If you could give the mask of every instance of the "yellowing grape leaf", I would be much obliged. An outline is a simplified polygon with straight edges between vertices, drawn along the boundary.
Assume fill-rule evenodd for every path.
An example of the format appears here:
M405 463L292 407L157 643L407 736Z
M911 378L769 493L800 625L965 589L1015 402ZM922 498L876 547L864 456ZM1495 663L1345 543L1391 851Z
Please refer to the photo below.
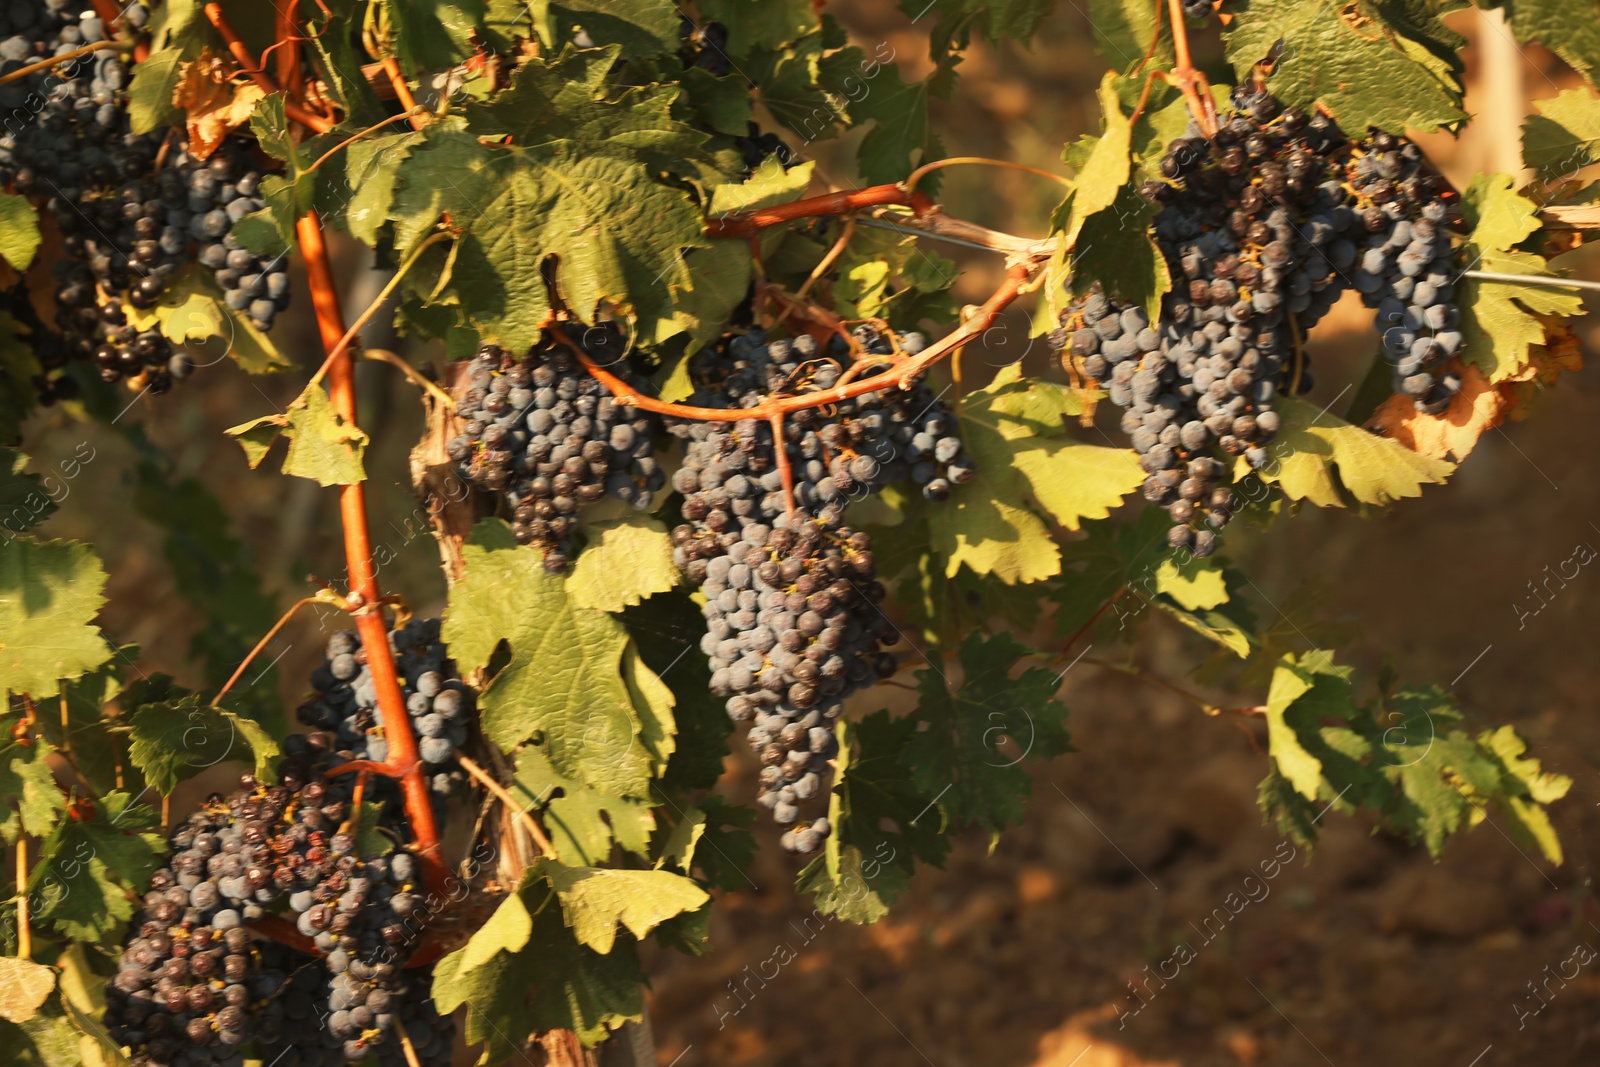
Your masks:
M673 561L671 540L664 523L647 515L635 515L628 518L586 526L584 531L590 542L579 556L566 580L567 592L575 605L613 613L620 612L650 596L673 588L681 578L681 572Z
M1446 410L1435 416L1419 413L1410 399L1396 394L1382 404L1366 425L1418 453L1459 462L1471 452L1482 435L1510 418L1522 417L1533 390L1553 383L1562 373L1580 370L1583 365L1581 346L1561 320L1549 320L1544 324L1550 332L1544 344L1533 346L1528 362L1516 373L1492 385L1477 367L1454 365L1462 377L1462 388Z
M500 951L517 953L526 945L532 932L532 919L519 892L513 892L504 898L488 921L475 932L460 953L459 965L462 971L470 971L488 962Z
M154 308L143 310L123 304L131 325L139 329L159 328L163 335L175 344L185 346L190 359L200 368L231 358L250 374L271 373L290 366L290 362L267 336L246 319L227 308L211 272L197 265L191 265L177 275Z
M1581 298L1574 292L1544 285L1528 285L1463 277L1457 285L1463 338L1462 360L1480 368L1492 383L1517 375L1528 359L1531 347L1544 341L1545 328L1536 316L1572 316L1582 311ZM1462 197L1463 215L1474 228L1462 254L1473 269L1488 272L1553 277L1542 257L1512 248L1538 229L1537 204L1515 192L1511 175L1477 175Z
M260 86L248 79L236 84L233 80L239 69L229 58L212 52L209 47L204 47L194 61L181 65L172 103L186 112L189 151L198 159L205 160L220 146L230 132L248 122L256 105L266 94Z
M0 257L17 272L25 272L31 264L41 240L37 214L27 199L19 195L0 193Z
M620 927L640 939L656 926L673 916L699 908L710 896L691 879L667 870L628 870L598 867L570 867L548 859L538 861L529 873L547 878L558 895L567 924L579 942L602 954L610 953Z
M610 853L614 841L628 851L640 856L648 856L650 835L657 825L652 809L645 800L609 795L566 777L556 770L541 745L528 745L516 751L517 769L514 780L514 793L525 807L537 813L560 860L574 867L601 864Z
M1443 483L1454 469L1454 463L1416 453L1396 442L1349 423L1300 399L1284 398L1277 405L1284 426L1268 450L1271 460L1260 476L1265 480L1277 482L1290 499L1307 500L1320 507L1346 506L1338 488L1340 483L1361 503L1379 505L1407 497L1420 496L1422 484Z
M1060 572L1060 552L1043 521L1024 502L1034 501L1061 526L1078 530L1083 520L1104 518L1144 481L1133 450L1091 445L1067 438L1059 416L1052 427L1048 413L1066 411L1058 387L1045 385L1038 401L1027 399L1034 387L1023 379L1016 365L1004 368L991 384L964 397L958 412L964 442L980 473L969 483L956 489L948 501L925 509L935 552L945 557L947 575L952 577L963 563L979 574L992 574L1010 584L1038 581Z
M24 959L0 955L0 1018L17 1025L32 1018L55 988L56 974L55 969Z

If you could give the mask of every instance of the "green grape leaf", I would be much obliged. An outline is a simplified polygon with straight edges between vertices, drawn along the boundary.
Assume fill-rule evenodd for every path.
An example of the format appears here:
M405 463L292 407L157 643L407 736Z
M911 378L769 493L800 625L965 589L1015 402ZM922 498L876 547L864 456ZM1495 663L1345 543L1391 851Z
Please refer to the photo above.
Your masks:
M283 474L311 479L323 486L357 484L366 479L362 460L369 437L359 427L349 423L334 409L328 395L319 383L312 383L290 406L285 414L266 416L229 428L224 432L238 440L252 469L258 467L279 437L289 442L282 466Z
M560 774L615 796L646 797L653 758L641 736L643 727L619 668L629 639L619 620L604 612L578 606L568 597L562 578L545 573L515 541L503 520L484 520L463 548L466 576L453 587L442 636L463 670L484 669L503 640L511 647L510 660L481 694L482 726L487 736L507 751L539 733L551 761Z
M1475 365L1494 383L1516 374L1527 364L1532 346L1544 343L1546 330L1536 315L1570 316L1582 312L1581 298L1573 292L1546 286L1526 285L1463 277L1458 284L1464 361ZM1473 230L1462 255L1481 271L1552 277L1542 256L1513 249L1538 229L1537 204L1515 192L1511 175L1477 175L1463 195L1463 213Z
M860 91L848 96L846 79L866 74L870 66L876 74L883 65L864 59L859 48L841 47L846 39L831 18L825 18L819 28L781 49L754 52L740 63L742 75L756 86L758 99L770 113L806 143L830 137L838 126L849 126L854 119L849 107Z
M580 26L596 45L619 45L629 57L674 53L679 47L679 12L669 0L551 0L549 7L553 18L555 38L545 43L557 50Z
M472 38L479 19L485 12L484 0L380 0L379 4L390 28L389 46L406 70L414 74L454 66L475 54Z
M814 31L819 27L818 10L811 0L704 0L696 5L703 22L718 22L727 28L727 52L733 57L742 57L758 49L778 49Z
M1600 80L1600 22L1591 0L1476 0L1479 6L1497 8L1504 11L1516 40L1524 44L1537 41L1558 55L1593 84Z
M946 576L953 576L963 563L979 574L991 574L1010 584L1042 580L1059 572L1060 553L1044 523L1033 513L1013 502L1036 501L1058 524L1077 530L1084 519L1103 518L1142 483L1144 476L1132 451L1085 444L1066 437L1059 418L1054 426L1036 433L1037 415L1016 420L994 406L1015 403L1030 387L1015 364L1002 370L988 386L964 397L958 413L963 440L980 473L967 485L958 487L946 503L926 509L934 551L946 559Z
M712 787L722 775L728 735L733 727L721 701L710 693L710 666L698 646L706 624L701 612L683 589L656 595L624 612L622 620L643 663L674 690L673 716L677 727L677 744L660 782L662 788L671 791L703 790Z
M589 1047L601 1042L609 1030L643 1015L642 976L632 938L621 938L610 953L602 954L579 943L566 923L553 891L543 879L520 890L532 926L524 944L515 951L497 951L484 962L467 967L469 946L444 957L435 966L433 992L437 1010L446 1016L467 1004L465 1035L468 1045L487 1044L487 1062L499 1062L518 1055L528 1033L553 1029L570 1029Z
M163 796L171 795L177 784L225 760L241 760L253 763L253 772L260 781L269 784L275 780L274 766L281 753L277 742L269 736L260 724L216 707L200 705L199 697L190 695L173 702L153 703L142 706L132 715L129 760L144 773L147 781Z
M28 456L0 445L0 528L6 536L14 537L48 518L57 508L55 494L64 488L56 477L51 476L48 488L44 478L37 474L25 472Z
M0 312L0 442L15 443L20 439L20 426L37 406L38 394L33 381L42 371L33 346L27 339L31 331L6 312Z
M1227 57L1242 84L1281 40L1283 51L1267 85L1283 104L1310 112L1318 102L1325 105L1345 130L1358 131L1370 125L1397 132L1413 127L1429 132L1467 119L1461 108L1460 62L1454 57L1447 61L1433 48L1448 35L1434 12L1400 21L1398 4L1384 5L1365 0L1342 7L1324 0L1242 0L1228 8L1234 19L1223 33Z
M1522 758L1526 746L1509 725L1474 736L1466 731L1452 696L1438 687L1399 690L1369 708L1356 703L1348 669L1335 666L1331 652L1321 650L1282 657L1274 671L1267 712L1273 774L1262 784L1261 797L1266 813L1299 842L1314 840L1317 822L1328 809L1373 811L1381 827L1422 844L1437 857L1451 835L1479 824L1493 811L1502 814L1517 831L1526 835L1553 862L1561 862L1561 849L1543 806L1563 796L1572 784L1565 777L1544 772L1536 761Z
M347 194L340 197L345 225L352 236L369 245L377 245L380 231L387 223L393 206L398 177L410 150L423 141L422 134L414 132L404 132L369 139L349 146L344 153Z
M949 825L979 825L993 833L1021 820L1032 779L1021 765L1024 758L1057 756L1070 748L1063 722L1067 709L1053 698L1060 682L1054 673L1034 665L1013 679L1011 673L1033 651L1004 633L989 638L974 630L960 648L961 685L953 690L949 679L934 667L917 672L919 703L914 718L928 727L913 734L899 755L902 766L919 792L940 797L939 805ZM1008 740L1013 741L1016 755L1000 746Z
M559 774L542 747L530 744L517 751L517 769L513 784L516 795L535 813L562 862L575 866L595 865L607 860L614 842L633 854L646 857L656 820L650 805L644 800L610 795Z
M1455 467L1447 461L1418 454L1390 439L1376 435L1298 399L1284 397L1277 404L1283 427L1270 448L1268 465L1259 473L1263 481L1275 481L1291 499L1308 501L1322 507L1346 506L1337 486L1340 482L1362 504L1382 505L1402 498L1420 496L1422 484L1445 482ZM1339 469L1336 483L1333 468Z
M1044 19L1055 7L1054 0L902 0L900 9L917 22L931 12L936 12L940 21L933 33L936 55L954 45L955 50L964 50L970 34L975 31L993 44L1005 39L1029 43ZM938 46L941 40L945 42L943 50Z
M111 648L93 622L106 601L104 591L108 575L89 546L65 540L43 541L13 537L0 543L0 692L46 697L56 693L59 680L75 678L109 660Z
M1142 306L1152 322L1159 321L1162 296L1171 289L1171 274L1165 258L1150 235L1149 226L1159 207L1138 194L1135 184L1122 185L1111 205L1085 219L1068 258L1073 296L1083 296L1098 283L1109 296Z
M15 1024L20 1024L30 1019L37 1013L56 986L56 972L53 968L15 957L0 956L0 1018Z
M209 271L196 264L179 271L153 309L141 310L125 305L130 324L138 329L159 328L162 334L177 345L186 345L191 361L203 368L230 356L244 370L252 374L271 373L292 365L266 334L226 307L222 292Z
M41 241L37 214L26 198L19 195L0 193L0 257L17 272L25 272L31 264Z
M132 77L129 83L127 107L133 134L145 134L164 127L183 124L183 113L173 102L174 92L182 77L184 64L197 57L209 42L221 48L222 41L210 29L202 13L204 0L166 0L151 11L147 31L151 51L147 57L132 66Z
M546 878L557 894L567 923L578 942L604 955L612 951L620 929L626 929L635 939L642 939L657 925L673 916L698 909L711 898L692 879L667 870L626 870L597 867L571 867L543 858L532 867L533 876Z
M567 594L575 606L617 614L653 595L671 590L682 578L672 557L672 543L664 523L650 516L637 514L627 518L585 526L590 543L578 557L566 581Z
M1088 18L1094 33L1097 49L1117 70L1127 73L1144 57L1150 46L1153 28L1161 16L1161 0L1089 0ZM1174 57L1170 34L1161 32L1156 52L1151 58L1150 69L1171 69Z
M909 779L898 757L915 735L918 723L912 718L891 719L886 711L877 711L856 724L841 719L835 726L840 748L828 816L832 829L824 845L824 852L805 867L797 878L796 891L814 894L817 910L858 924L876 922L908 887L916 860L940 865L950 846L935 794L924 795ZM860 753L852 752L852 743L860 744Z
M1322 763L1300 742L1300 735L1315 729L1323 717L1347 711L1351 704L1350 669L1334 667L1331 652L1312 652L1298 661L1292 656L1285 656L1274 673L1266 707L1269 755L1279 773L1302 795L1313 800L1319 795L1322 779ZM1292 722L1287 718L1292 706L1294 717Z
M14 734L21 720L19 716L2 716L0 720L0 774L0 839L9 844L15 843L20 831L39 838L48 835L65 806L62 792L56 783L47 761L50 746L36 739L23 744Z
M128 793L112 791L95 804L80 801L80 813L61 820L42 844L38 862L29 876L28 889L38 903L34 918L72 940L103 943L135 913L129 891L142 893L166 849L165 837L156 831L160 817L149 806L133 803Z
M638 315L652 334L654 319L672 315L671 287L692 285L681 251L707 245L697 213L681 192L656 183L643 163L588 152L590 145L561 139L539 147L485 145L450 119L431 125L425 138L400 165L394 206L397 239L409 250L444 213L462 231L450 288L484 340L519 350L535 343L551 311L542 265L549 256L559 258L561 291L576 312L590 319L603 300ZM616 145L628 145L627 130L619 130Z
M1165 538L1171 523L1160 509L1142 508L1132 521L1099 521L1084 523L1086 537L1063 546L1063 575L1051 583L1050 598L1056 603L1055 620L1059 633L1065 637L1075 635L1099 617L1120 632L1128 630L1129 616L1137 616L1159 593L1160 574L1169 551Z
M1534 169L1541 180L1548 181L1575 175L1578 170L1600 160L1600 100L1590 88L1562 90L1555 98L1534 101L1538 114L1529 116L1523 127L1523 156L1525 164Z
M680 864L689 874L698 871L699 882L708 887L735 891L753 888L753 883L747 873L758 850L757 842L749 830L756 813L746 805L728 803L719 795L712 794L700 800L699 805L685 813L684 823L692 816L697 827L691 851L685 854Z
M857 125L871 119L877 124L860 143L857 158L861 179L868 184L884 184L905 180L915 168L944 154L942 141L932 128L929 118L929 101L934 95L947 100L954 80L953 66L941 63L924 79L902 82L897 67L890 64L877 67L869 83L863 83L851 116Z

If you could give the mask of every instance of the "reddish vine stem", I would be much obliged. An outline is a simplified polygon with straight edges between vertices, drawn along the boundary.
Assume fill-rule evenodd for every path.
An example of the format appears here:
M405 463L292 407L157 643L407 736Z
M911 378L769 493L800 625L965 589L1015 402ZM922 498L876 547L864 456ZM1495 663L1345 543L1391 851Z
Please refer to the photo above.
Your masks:
M784 417L782 413L775 413L770 418L770 424L774 440L774 452L781 479L786 508L786 514L792 517L796 507L794 497L794 480L792 466L788 456L785 435Z
M226 43L231 54L244 72L269 96L281 92L276 81L259 66L255 58L231 26L217 3L207 3L204 8L204 13ZM297 102L285 95L284 100L285 113L288 118L318 133L326 132L334 127L335 123L308 111Z
M1181 0L1167 0L1173 29L1175 61L1172 79L1188 103L1191 114L1207 139L1214 137L1218 128L1209 83L1204 74L1193 66Z
M445 874L439 858L439 838L423 768L395 666L373 562L363 486L359 483L340 487L340 506L347 560L351 607L372 677L389 756L382 773L400 780L415 842L426 881L435 889L443 887ZM313 212L297 222L297 237L305 262L319 329L325 347L332 353L346 334L332 271L317 215ZM347 348L329 363L327 382L332 406L351 427L358 426L353 361Z
M612 392L618 403L657 413L697 421L733 422L753 418L768 418L829 405L882 389L902 386L955 349L985 331L1033 278L1042 260L1013 264L1001 286L967 322L914 357L897 364L880 373L825 390L795 396L770 398L752 407L737 409L710 408L666 402L644 395L627 382L595 363L591 357L567 337L559 324L551 329L557 341L571 350L586 369Z
M278 11L277 40L279 48L275 58L277 80L288 95L300 96L300 61L298 29L296 19L297 3L292 2L284 3L280 0Z
M785 222L827 215L840 215L870 207L891 206L910 207L919 217L933 212L937 207L926 195L896 184L869 187L848 193L830 193L744 214L738 214L707 220L706 231L710 237L753 237L762 229Z

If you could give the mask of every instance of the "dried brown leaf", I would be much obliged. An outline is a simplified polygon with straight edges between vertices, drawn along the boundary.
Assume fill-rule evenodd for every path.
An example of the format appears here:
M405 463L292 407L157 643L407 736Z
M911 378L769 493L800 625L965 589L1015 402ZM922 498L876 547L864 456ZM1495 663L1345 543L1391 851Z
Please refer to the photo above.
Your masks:
M1472 451L1481 435L1509 419L1523 418L1535 392L1554 383L1562 373L1580 370L1583 364L1581 349L1570 329L1560 319L1545 319L1546 342L1531 349L1529 362L1514 375L1492 385L1476 366L1463 366L1455 359L1446 367L1462 375L1462 389L1443 413L1432 417L1418 412L1409 397L1393 395L1378 408L1366 426L1421 454L1460 462Z
M173 103L186 112L190 152L198 159L205 159L216 150L231 131L247 122L257 103L265 95L260 87L248 79L238 84L233 83L239 69L228 57L215 54L208 47L193 61L184 65L173 95Z

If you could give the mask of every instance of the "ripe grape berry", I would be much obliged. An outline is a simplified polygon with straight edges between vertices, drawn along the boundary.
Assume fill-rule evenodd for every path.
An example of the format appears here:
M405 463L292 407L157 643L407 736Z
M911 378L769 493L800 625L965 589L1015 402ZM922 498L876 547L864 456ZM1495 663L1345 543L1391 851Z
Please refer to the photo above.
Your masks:
M758 800L786 830L781 843L792 852L814 853L830 831L826 817L803 818L802 811L825 803L830 761L837 753L833 727L848 693L896 670L894 657L880 650L899 636L878 605L883 596L868 535L841 524L846 504L892 481L915 479L929 499L944 499L951 481L966 481L972 469L954 432L954 421L924 384L905 390L888 390L786 415L781 443L766 419L731 422L672 421L668 429L687 440L684 464L674 476L685 522L673 530L676 561L704 593L707 630L701 645L713 668L711 687L735 721L751 723L747 738L762 765ZM842 375L841 360L822 356L813 338L769 339L759 330L728 337L717 349L696 356L690 371L700 387L690 403L710 407L751 408L767 397L829 389ZM897 340L870 330L856 335L863 360L888 355ZM781 447L790 467L794 510L790 511L777 456ZM899 344L919 350L922 339L907 335Z
M436 801L457 794L466 778L454 759L455 751L466 741L475 706L474 692L462 682L440 638L439 619L415 619L389 633L407 709ZM298 707L297 716L303 724L332 733L340 759L384 761L388 753L373 681L359 639L352 630L333 633L326 644L324 663L311 674L315 696Z
M1327 117L1281 108L1269 94L1240 86L1216 136L1208 141L1193 131L1172 143L1159 168L1167 180L1146 182L1141 193L1161 206L1152 227L1174 281L1153 324L1142 309L1092 291L1063 312L1058 337L1084 374L1106 388L1146 472L1144 497L1166 509L1173 522L1168 544L1206 557L1236 508L1236 495L1226 484L1238 456L1258 470L1272 462L1267 446L1283 425L1275 400L1313 387L1305 353L1307 333L1352 284L1379 313L1387 351L1396 362L1396 385L1426 411L1440 410L1460 384L1454 375L1432 376L1460 344L1456 311L1448 306L1453 258L1437 181L1428 174L1416 148L1378 130L1354 146Z
M465 430L446 445L467 481L503 499L512 516L512 529L519 543L541 546L548 571L564 571L581 509L609 494L642 510L650 508L666 477L653 453L656 421L644 413L618 404L604 385L590 375L567 348L549 340L519 359L493 345L482 348L470 366L467 391L457 411ZM619 371L617 337L609 330L598 327L585 331L582 344L597 361Z

